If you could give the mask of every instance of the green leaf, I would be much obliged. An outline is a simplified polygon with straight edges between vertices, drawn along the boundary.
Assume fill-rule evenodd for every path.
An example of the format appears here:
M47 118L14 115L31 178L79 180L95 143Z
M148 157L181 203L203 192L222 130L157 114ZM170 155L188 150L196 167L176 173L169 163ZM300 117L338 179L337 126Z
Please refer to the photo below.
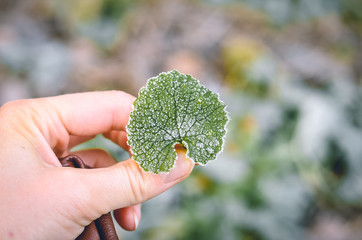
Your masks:
M133 104L133 110L130 115L130 119L127 126L128 138L128 143L131 147L131 151L133 155L133 159L137 161L144 170L156 173L163 172L167 172L174 166L176 158L176 153L174 147L177 144L182 144L187 150L187 156L196 163L205 164L210 160L214 160L223 147L224 137L226 133L226 125L228 121L228 116L225 110L225 104L219 98L217 94L213 93L202 85L194 78L190 75L184 75L173 69L171 72L163 73L156 77L149 79L147 85L141 89L138 96Z

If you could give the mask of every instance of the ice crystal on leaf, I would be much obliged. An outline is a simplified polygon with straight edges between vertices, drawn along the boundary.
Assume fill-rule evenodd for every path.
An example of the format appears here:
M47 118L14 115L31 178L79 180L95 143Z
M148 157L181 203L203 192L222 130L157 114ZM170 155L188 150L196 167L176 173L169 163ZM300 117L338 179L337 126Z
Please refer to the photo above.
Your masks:
M213 93L202 85L194 78L190 75L184 75L175 70L174 71L163 73L156 77L149 79L147 85L141 89L138 96L133 104L133 110L130 115L130 119L127 126L128 138L128 143L131 147L131 151L133 155L133 159L137 161L144 170L156 173L163 172L168 172L174 165L176 158L175 145L180 144L187 149L187 156L196 163L205 164L209 161L215 159L217 154L222 150L228 116L225 110L225 104L219 98L217 94Z

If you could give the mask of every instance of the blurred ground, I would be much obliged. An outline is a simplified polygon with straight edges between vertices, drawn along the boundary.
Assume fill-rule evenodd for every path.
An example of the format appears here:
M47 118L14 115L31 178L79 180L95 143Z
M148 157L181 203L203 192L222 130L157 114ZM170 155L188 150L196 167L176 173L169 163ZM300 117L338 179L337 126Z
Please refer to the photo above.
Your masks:
M227 105L232 119L228 127L229 131L224 153L206 167L197 167L191 177L170 191L144 204L142 221L137 231L130 233L120 231L120 239L218 239L275 240L300 239L323 240L362 240L362 89L362 2L358 0L243 0L172 0L168 1L116 0L71 1L41 0L0 0L0 105L13 99L48 96L74 92L113 89L119 89L136 95L147 79L164 71L176 69L194 76L209 88L219 93ZM98 137L88 145L105 146L120 160L126 157L121 151Z

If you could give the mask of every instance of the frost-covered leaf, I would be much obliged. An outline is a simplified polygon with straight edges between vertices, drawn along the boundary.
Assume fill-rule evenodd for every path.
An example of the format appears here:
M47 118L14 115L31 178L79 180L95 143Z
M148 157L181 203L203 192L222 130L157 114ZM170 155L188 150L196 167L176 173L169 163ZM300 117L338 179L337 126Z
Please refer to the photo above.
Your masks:
M218 95L212 92L203 86L195 79L190 75L184 75L175 70L167 73L161 73L159 76L149 79L147 85L140 90L138 98L133 102L133 110L130 115L130 119L127 126L128 138L128 143L131 147L131 151L133 154L133 159L137 161L144 170L156 173L161 172L168 172L174 165L176 158L176 153L174 147L177 144L182 144L187 150L187 156L196 163L205 164L210 160L215 159L217 154L222 150L228 116L226 112L224 103L220 101Z

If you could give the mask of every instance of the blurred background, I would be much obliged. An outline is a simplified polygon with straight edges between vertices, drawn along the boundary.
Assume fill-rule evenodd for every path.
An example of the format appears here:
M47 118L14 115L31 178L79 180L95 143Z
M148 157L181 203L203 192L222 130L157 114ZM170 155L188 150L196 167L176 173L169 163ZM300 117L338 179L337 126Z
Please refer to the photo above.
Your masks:
M147 79L165 71L177 69L184 73L191 74L209 88L219 93L226 104L231 117L224 152L205 167L197 166L189 178L171 190L143 204L143 217L137 231L128 233L118 228L120 239L165 240L169 239L278 240L302 239L319 240L362 240L362 0L153 0L0 0L0 104L15 99L50 96L67 93L98 90L117 89L136 95ZM127 153L100 137L80 147L105 147L120 161L128 157Z

